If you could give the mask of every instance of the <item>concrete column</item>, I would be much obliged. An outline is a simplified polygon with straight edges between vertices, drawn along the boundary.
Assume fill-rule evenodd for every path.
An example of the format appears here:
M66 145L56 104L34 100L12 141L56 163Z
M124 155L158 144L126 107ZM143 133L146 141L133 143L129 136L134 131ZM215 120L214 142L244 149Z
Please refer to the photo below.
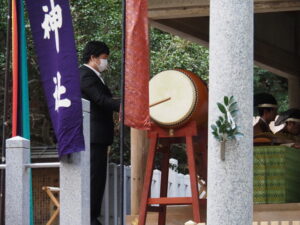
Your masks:
M300 100L299 96L300 86L300 79L294 78L289 78L288 81L288 90L289 104L289 108L296 108L300 109Z
M21 137L14 137L6 140L6 172L5 181L6 185L5 187L6 191L5 202L5 224L22 225L29 225L30 219L30 201L29 184L30 180L29 173L30 169L26 169L24 165L30 163L30 141Z
M209 79L209 135L208 150L208 202L207 225L248 225L252 224L253 214L253 131L252 127L253 105L253 8L253 0L210 0L210 55L209 62L210 66ZM230 141L226 143L225 161L220 160L220 143L212 136L210 126L217 120L220 113L217 107L217 102L222 102L224 96L230 96L233 95L238 104L239 110L237 118L237 124L244 136L237 141Z
M86 148L85 151L80 152L65 156L61 159L60 174L60 202L61 206L60 213L60 225L85 225L90 224L90 105L89 101L82 99L83 109L83 118L84 132L85 144Z

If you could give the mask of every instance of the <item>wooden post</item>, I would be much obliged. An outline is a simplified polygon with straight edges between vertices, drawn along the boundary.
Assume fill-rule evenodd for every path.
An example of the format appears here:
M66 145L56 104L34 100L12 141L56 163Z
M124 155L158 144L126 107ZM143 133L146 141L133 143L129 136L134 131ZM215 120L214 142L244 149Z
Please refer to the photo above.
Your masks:
M138 130L138 129L131 128L131 194L131 214L136 216L139 212L141 197L142 190L144 181L144 176L147 157L148 148L148 144L147 131Z
M289 78L288 81L288 90L289 104L289 108L300 108L299 89L300 91L300 79Z

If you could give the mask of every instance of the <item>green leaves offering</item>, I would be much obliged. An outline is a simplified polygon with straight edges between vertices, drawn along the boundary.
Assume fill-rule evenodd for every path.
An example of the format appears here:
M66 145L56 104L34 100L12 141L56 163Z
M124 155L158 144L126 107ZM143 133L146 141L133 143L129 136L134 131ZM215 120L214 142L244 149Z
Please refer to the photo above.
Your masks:
M212 133L216 139L220 142L224 142L230 140L235 140L239 137L242 137L243 135L242 133L238 131L238 126L236 126L235 118L237 114L238 110L237 106L237 102L234 101L234 97L232 95L229 99L229 97L225 96L223 102L223 104L218 102L217 105L219 109L222 114L218 119L215 124L211 125Z

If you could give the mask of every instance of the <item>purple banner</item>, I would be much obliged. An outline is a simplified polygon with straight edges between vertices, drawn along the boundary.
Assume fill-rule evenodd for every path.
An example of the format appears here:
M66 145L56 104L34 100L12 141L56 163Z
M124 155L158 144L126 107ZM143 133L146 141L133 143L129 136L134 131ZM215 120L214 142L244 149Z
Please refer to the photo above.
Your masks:
M81 96L80 89L80 82L77 57L72 22L68 0L26 0L27 7L36 51L44 90L51 118L57 141L58 153L60 157L63 155L84 150L83 125Z

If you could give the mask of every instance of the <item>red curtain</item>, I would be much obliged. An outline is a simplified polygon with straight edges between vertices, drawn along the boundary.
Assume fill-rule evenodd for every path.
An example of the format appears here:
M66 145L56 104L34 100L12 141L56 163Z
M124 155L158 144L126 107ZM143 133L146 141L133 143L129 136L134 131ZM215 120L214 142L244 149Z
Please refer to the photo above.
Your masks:
M148 26L147 0L126 0L126 21L125 66L125 125L140 129L149 129L150 125L149 108L149 90L148 86L149 82L149 49Z

